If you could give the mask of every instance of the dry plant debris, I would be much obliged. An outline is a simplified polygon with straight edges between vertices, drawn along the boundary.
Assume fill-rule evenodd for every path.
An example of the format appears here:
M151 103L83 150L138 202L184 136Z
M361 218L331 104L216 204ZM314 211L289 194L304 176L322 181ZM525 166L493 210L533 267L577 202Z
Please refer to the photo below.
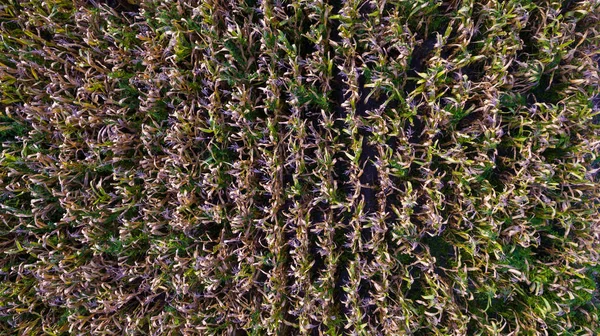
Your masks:
M599 0L330 0L0 0L0 335L598 335L599 289L600 5Z

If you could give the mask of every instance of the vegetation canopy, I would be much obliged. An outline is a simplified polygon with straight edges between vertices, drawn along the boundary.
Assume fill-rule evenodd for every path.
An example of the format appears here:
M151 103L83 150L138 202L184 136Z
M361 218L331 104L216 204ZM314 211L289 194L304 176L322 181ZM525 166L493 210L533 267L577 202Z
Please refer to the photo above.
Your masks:
M598 335L600 305L600 175L600 2L596 0L91 0L0 0L0 335Z

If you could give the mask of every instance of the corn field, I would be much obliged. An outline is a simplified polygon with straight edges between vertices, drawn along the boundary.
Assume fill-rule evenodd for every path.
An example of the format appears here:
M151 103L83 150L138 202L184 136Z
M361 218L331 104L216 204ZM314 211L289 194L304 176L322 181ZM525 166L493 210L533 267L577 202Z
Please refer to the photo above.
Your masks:
M599 335L600 329L600 0L75 0L0 0L0 335Z

